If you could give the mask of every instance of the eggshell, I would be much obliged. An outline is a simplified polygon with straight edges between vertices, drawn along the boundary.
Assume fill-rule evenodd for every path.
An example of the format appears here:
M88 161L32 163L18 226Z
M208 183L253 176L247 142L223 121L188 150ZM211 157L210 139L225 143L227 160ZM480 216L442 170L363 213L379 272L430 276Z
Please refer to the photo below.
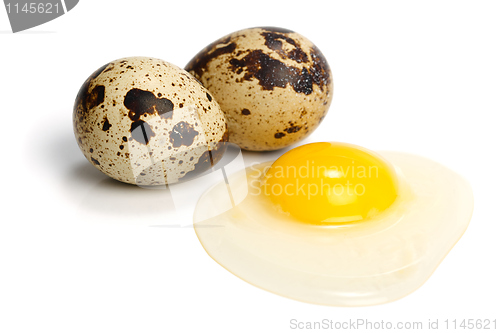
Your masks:
M333 94L333 84L330 68L324 56L314 44L299 34L285 29L270 27L258 27L235 32L212 43L202 50L186 65L185 69L195 76L213 95L226 115L228 123L230 141L244 149L257 151L274 150L286 147L304 138L314 130L324 118L330 106Z
M123 182L140 185L154 185L169 184L190 178L208 169L222 157L228 136L227 126L224 115L215 99L211 95L192 75L180 68L162 60L144 57L131 57L116 60L101 67L88 78L80 89L75 102L73 116L74 133L80 148L87 159L98 169L109 176Z

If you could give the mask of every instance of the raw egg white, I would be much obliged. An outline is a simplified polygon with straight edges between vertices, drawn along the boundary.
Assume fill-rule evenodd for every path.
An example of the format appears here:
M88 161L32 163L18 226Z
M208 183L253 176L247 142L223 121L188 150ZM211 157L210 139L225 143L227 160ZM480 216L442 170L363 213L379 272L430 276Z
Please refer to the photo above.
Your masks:
M473 193L466 180L446 167L425 158L404 153L388 152L376 153L354 145L322 142L301 146L286 153L276 161L253 166L229 177L229 181L215 185L200 198L194 214L195 230L202 245L213 259L233 274L258 287L276 294L304 302L334 306L366 306L394 301L414 291L426 281L465 231L469 223L473 209ZM227 203L218 199L228 195L228 184L233 195L248 193L240 203L227 210Z

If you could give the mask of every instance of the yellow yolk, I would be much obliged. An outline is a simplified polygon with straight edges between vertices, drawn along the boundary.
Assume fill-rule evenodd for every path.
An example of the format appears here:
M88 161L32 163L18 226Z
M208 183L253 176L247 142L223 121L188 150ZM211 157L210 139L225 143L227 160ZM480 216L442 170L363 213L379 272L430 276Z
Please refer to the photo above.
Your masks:
M397 176L392 166L376 153L354 145L339 143L320 142L304 145L287 152L274 162L266 174L262 187L264 193L285 212L305 223L324 224L359 221L372 216L387 209L395 200L398 194L397 187Z

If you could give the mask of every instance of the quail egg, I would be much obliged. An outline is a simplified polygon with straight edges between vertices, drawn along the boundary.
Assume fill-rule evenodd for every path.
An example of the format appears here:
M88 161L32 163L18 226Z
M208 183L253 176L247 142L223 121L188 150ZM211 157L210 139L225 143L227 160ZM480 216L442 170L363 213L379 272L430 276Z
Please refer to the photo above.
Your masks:
M318 48L310 41L298 33L286 29L271 27L259 27L238 31L221 38L204 48L184 68L195 76L213 95L220 105L227 118L230 141L247 150L258 151L276 150L290 145L304 138L316 128L326 115L332 100L333 92L333 84L331 71L326 59Z
M181 68L159 59L144 57L129 57L107 63L92 74L81 87L74 104L73 123L75 136L81 150L90 163L105 174L117 180L127 183L141 185L153 185L170 184L190 178L208 169L219 160L224 152L228 136L227 126L224 115L215 99L193 76Z

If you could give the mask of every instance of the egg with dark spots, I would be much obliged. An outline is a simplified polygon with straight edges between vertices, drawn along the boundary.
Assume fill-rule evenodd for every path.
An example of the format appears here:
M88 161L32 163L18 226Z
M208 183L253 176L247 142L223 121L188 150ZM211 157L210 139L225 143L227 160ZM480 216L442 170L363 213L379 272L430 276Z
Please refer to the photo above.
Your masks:
M224 112L228 123L230 141L247 150L264 151L281 149L303 139L313 131L323 119L328 111L333 97L333 83L331 70L325 57L317 47L302 35L286 29L271 27L259 27L238 31L221 38L204 48L184 67L205 86Z
M159 59L143 57L130 57L116 60L104 65L92 74L83 84L76 98L73 114L73 127L78 144L85 157L98 169L110 177L126 183L141 185L155 185L170 184L195 177L208 169L220 160L225 150L228 139L228 130L225 117L216 100L206 88L193 76L181 68Z

